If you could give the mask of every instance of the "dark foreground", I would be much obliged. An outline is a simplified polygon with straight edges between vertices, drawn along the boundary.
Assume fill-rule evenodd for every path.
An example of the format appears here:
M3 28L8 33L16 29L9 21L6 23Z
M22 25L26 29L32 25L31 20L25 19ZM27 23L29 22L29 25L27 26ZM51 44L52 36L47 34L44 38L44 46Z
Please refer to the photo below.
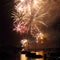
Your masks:
M22 60L21 57L22 54L24 55L26 55L22 53L21 54L21 49L20 48L12 47L1 47L0 50L0 60ZM55 51L49 51L45 53L43 57L41 55L39 59L40 60L41 57L42 59L43 60L60 60L60 49L59 51L57 50ZM26 60L32 60L30 59L35 60L37 59L35 58L39 56L37 56L33 55L35 56L32 55L34 54L29 54L31 55L27 54L29 55L25 57L29 59L23 59ZM36 57L34 58L33 59L34 56ZM52 49L51 48L51 50L52 50ZM31 56L32 56L32 57L31 57Z

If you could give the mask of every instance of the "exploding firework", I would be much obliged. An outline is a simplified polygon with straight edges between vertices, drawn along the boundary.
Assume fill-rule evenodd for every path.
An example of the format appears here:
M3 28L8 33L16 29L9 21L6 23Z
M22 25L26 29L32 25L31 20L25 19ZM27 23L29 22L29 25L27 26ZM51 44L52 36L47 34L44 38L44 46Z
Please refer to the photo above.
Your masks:
M42 21L42 17L44 17L48 12L43 10L44 7L43 6L44 6L44 2L42 0L17 0L17 1L15 1L15 5L14 8L15 8L15 11L13 11L13 18L14 18L14 22L13 25L14 25L14 29L13 30L21 34L24 34L30 32L30 33L33 37L36 38L37 41L39 39L39 37L42 39L43 39L44 35L41 33L41 30L40 30L41 29L41 26L40 25L43 25L44 27L48 27L47 24L46 24ZM41 5L41 4L43 4ZM39 35L39 36L38 36ZM42 35L42 36L41 36Z
M21 43L23 47L27 45L28 44L28 40L27 39L23 39L22 41L21 39Z

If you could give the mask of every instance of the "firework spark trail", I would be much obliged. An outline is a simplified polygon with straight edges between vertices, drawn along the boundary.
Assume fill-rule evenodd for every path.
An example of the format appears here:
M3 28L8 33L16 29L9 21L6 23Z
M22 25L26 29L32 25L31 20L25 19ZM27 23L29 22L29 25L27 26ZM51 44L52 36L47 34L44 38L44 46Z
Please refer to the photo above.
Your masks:
M47 24L43 23L45 22L39 21L39 23L40 23L46 27L48 27Z

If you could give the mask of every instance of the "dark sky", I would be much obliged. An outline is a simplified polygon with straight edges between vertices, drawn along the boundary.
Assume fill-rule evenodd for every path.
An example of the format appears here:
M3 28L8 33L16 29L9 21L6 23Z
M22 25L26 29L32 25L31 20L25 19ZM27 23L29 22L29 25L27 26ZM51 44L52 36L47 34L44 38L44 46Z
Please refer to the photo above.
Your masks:
M11 17L11 13L13 9L13 6L14 6L13 0L2 0L0 1L0 30L1 32L0 32L0 46L17 46L17 43L19 43L19 38L22 37L17 34L17 33L12 31L12 28L13 28L13 21ZM47 30L48 30L48 32L51 35L49 36L49 42L47 44L49 44L49 47L51 45L51 41L52 41L52 45L54 43L54 44L58 44L57 46L59 46L59 43L60 43L59 39L60 40L60 16L57 17L57 18L55 18L55 21L53 19L54 23L52 23L52 26L51 23L49 23L49 22L47 23L49 26ZM50 41L50 40L52 40ZM59 12L60 13L60 12ZM52 18L52 17L51 18ZM52 20L51 20L52 21ZM48 23L49 23L49 24ZM17 41L18 40L18 41ZM54 42L55 42L55 43ZM19 44L18 44L19 45Z
M17 39L18 39L17 35L14 31L13 33L12 27L13 29L13 22L11 16L11 14L13 6L13 0L3 0L5 1L1 0L0 3L0 32L1 30L0 37L0 46L16 46L17 44L16 38Z

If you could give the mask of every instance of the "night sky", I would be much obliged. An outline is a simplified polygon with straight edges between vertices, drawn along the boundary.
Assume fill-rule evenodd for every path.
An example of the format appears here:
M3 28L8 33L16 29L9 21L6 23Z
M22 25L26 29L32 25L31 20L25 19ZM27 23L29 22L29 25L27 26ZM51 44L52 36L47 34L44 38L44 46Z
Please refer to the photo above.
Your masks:
M9 60L13 60L11 59L16 60L16 57L19 50L20 52L20 46L21 48L20 41L22 37L23 36L21 36L17 33L14 31L13 30L13 18L11 18L11 15L13 14L11 14L14 9L13 6L14 8L14 0L0 0L0 60L4 60L2 59L6 60L4 59ZM48 0L44 0L45 2L48 1L48 2L47 6L48 4L50 8L46 7L46 4L45 7L43 10L44 10L44 9L49 11L49 15L48 13L43 19L43 23L44 21L48 26L48 28L45 28L44 26L43 31L45 31L45 33L48 33L48 37L47 40L44 40L44 44L40 44L40 43L36 45L36 44L33 45L38 46L38 49L43 48L60 48L59 44L60 46L60 0L50 0L52 1ZM30 38L31 40L31 36L28 34L29 35L22 35L26 37L27 36L28 36L28 40Z
M11 18L11 13L13 9L14 3L13 2L14 2L14 0L5 0L4 1L2 0L0 1L0 30L1 32L0 32L0 47L12 46L12 47L20 47L20 44L19 43L21 42L19 40L22 37L11 29L13 29L13 19ZM60 5L59 4L60 2L59 0L54 0L56 2L56 6L58 6L59 5L58 9L56 8L56 11L54 12L54 10L52 10L52 16L51 16L49 21L47 19L45 23L47 23L48 24L48 28L47 31L50 35L49 35L49 40L47 44L49 44L49 47L51 47L52 45L55 45L55 47L58 47L60 43L60 8L59 7L60 7ZM57 17L55 19L51 19L54 15L55 12L57 13ZM51 45L51 44L53 44ZM53 2L52 2L53 3ZM57 4L58 4L58 5ZM48 10L48 9L47 9ZM57 12L56 11L57 11ZM49 19L49 18L48 18ZM56 46L57 45L57 46Z
M3 0L5 1L1 0L0 3L0 25L1 29L0 32L1 30L0 39L0 46L15 46L16 48L17 41L16 41L18 38L17 34L14 32L13 31L12 27L13 29L13 21L11 17L11 14L13 6L13 0Z

